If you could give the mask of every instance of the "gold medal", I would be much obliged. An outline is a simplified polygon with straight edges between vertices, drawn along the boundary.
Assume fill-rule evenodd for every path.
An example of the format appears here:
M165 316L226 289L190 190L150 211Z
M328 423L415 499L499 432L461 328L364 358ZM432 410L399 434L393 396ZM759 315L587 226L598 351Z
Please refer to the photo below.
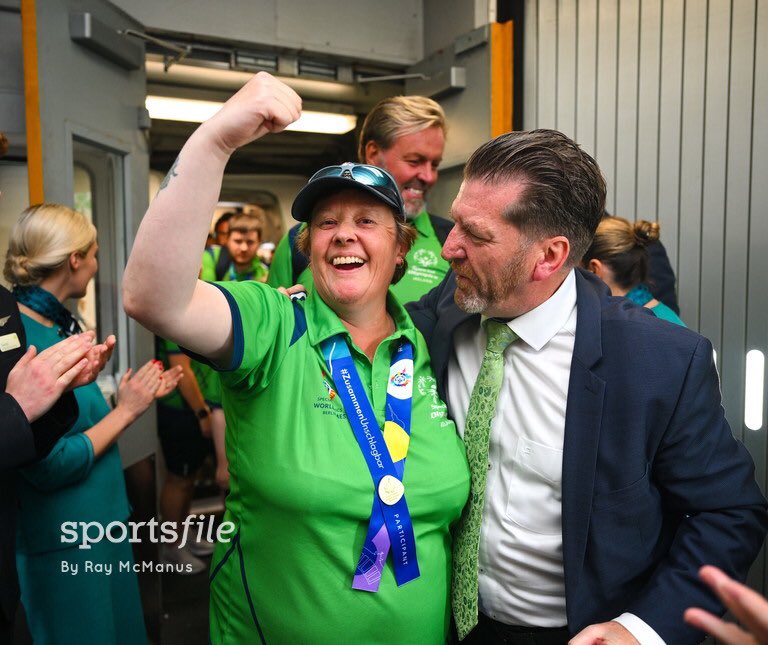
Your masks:
M395 477L390 475L385 475L380 481L378 487L378 494L382 502L390 506L396 504L402 497L404 493L404 486L402 482Z

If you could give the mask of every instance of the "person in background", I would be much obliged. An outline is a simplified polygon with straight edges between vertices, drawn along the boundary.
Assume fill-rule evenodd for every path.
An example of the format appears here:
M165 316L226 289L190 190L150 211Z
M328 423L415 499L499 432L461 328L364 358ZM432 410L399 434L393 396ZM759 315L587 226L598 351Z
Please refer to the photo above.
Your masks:
M729 577L715 566L703 566L699 573L700 580L707 584L725 606L746 629L740 628L737 624L727 622L705 610L697 608L690 608L685 611L684 618L691 626L709 634L725 645L768 645L768 600L755 591Z
M582 259L582 266L602 279L610 289L613 296L624 296L637 304L648 308L659 318L684 326L683 322L675 312L662 302L653 297L648 285L648 269L649 261L647 247L659 240L659 223L640 220L633 223L621 217L614 216L601 219L591 245Z
M158 401L157 409L158 433L166 467L166 472L160 496L160 511L164 521L170 521L180 525L189 513L194 493L195 477L208 454L212 452L211 438L212 434L212 411L201 390L200 382L204 379L217 376L210 369L182 353L177 345L164 339L156 338L156 355L166 369L178 366L182 369L183 377L177 389ZM173 568L176 572L187 575L202 573L208 566L199 558L212 554L214 545L206 540L190 539L183 546L179 544L180 535L176 543L164 544L161 548L163 562L182 566Z
M276 246L274 242L263 242L259 247L258 252L258 256L264 265L268 268L271 266Z
M676 291L676 279L666 250L660 239L647 244L648 260L648 287L655 298L669 307L676 315L680 314ZM613 217L609 212L604 211L604 218Z
M309 224L298 241L313 265L314 284L304 304L294 302L268 286L254 281L209 283L198 280L196 251L205 235L208 214L216 201L227 160L237 148L269 132L279 132L300 116L301 100L293 90L263 71L255 75L216 115L199 127L181 151L174 176L153 201L140 226L125 272L123 301L127 312L153 331L219 366L228 421L227 452L230 462L230 488L225 519L236 524L236 545L217 544L211 579L211 643L388 643L395 640L444 645L449 626L450 530L466 500L469 477L461 443L441 401L434 394L434 378L422 339L388 287L405 273L404 259L414 238L394 179L378 167L348 163L317 171L295 199L291 213ZM162 262L163 251L175 257L171 267Z
M254 212L235 214L229 219L227 239L224 246L212 246L205 250L203 257L201 278L205 280L223 280L230 281L253 280L266 282L268 271L257 255L261 240L260 234L262 218Z
M229 220L237 214L231 210L222 214L217 220L214 226L214 236L213 243L219 246L226 246L229 230Z
M359 137L358 158L361 163L375 165L388 171L396 180L404 201L406 216L416 232L416 239L406 258L407 270L402 280L392 287L394 294L404 303L418 299L441 281L448 271L449 265L439 254L453 222L427 212L427 198L438 179L438 169L443 157L447 127L445 115L440 105L431 99L420 96L399 96L385 99L379 102L366 117ZM277 287L288 287L298 283L309 286L311 282L307 259L296 247L295 240L302 225L296 225L279 243L272 262L268 284Z
M166 372L152 360L133 374L130 368L120 380L116 407L111 410L95 382L75 389L79 415L70 430L59 439L45 458L20 470L18 485L17 565L22 598L31 635L37 644L59 643L63 634L74 643L144 643L146 639L136 573L119 569L120 562L132 562L132 549L127 539L115 543L105 539L86 550L63 541L62 526L65 522L98 522L105 528L111 521L126 521L130 513L116 438L157 398L173 390L182 374L180 368ZM28 342L41 349L53 346L63 338L80 332L79 325L63 304L67 299L84 297L86 286L98 269L96 230L84 216L62 205L40 204L24 210L12 230L3 275L14 286L13 293L19 305ZM84 571L86 560L112 565L111 576ZM79 567L78 576L72 573L74 565Z

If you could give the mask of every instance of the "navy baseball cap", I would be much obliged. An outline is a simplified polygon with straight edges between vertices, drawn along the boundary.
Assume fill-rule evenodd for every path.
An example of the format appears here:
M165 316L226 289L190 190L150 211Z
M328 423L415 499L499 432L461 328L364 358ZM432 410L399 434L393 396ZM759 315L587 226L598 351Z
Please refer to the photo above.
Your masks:
M376 166L348 162L338 165L325 167L315 173L294 199L291 211L294 218L299 221L309 222L315 205L320 199L345 189L353 188L367 192L391 208L402 221L406 221L404 206L397 184L389 173Z

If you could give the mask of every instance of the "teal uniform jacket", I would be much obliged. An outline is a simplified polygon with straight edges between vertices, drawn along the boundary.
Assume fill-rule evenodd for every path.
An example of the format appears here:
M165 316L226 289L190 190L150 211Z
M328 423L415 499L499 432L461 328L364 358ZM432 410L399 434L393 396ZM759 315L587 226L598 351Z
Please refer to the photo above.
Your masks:
M380 344L372 362L352 343L349 349L380 426L384 421L391 353L403 336L414 345L412 423L404 476L405 494L414 528L421 577L397 587L389 554L377 593L352 589L352 580L368 526L374 494L372 479L323 359L320 342L339 333L349 340L348 332L330 307L312 290L303 308L304 319L296 312L299 305L265 285L253 282L217 283L229 301L234 325L234 353L230 369L221 373L227 428L226 443L230 472L230 488L224 520L235 524L235 539L218 544L212 561L210 636L213 644L260 642L260 631L267 643L394 643L443 644L448 634L451 569L451 526L459 517L469 491L469 474L463 445L439 397L424 341L394 297L387 304L397 330Z
M654 314L658 318L665 320L684 327L686 326L680 317L669 307L659 300L656 305L652 307L648 307ZM646 285L640 284L627 293L626 297L638 305L643 306L654 298L649 289Z
M99 522L103 528L113 521L126 522L130 512L118 447L115 443L100 458L95 458L90 439L82 433L106 417L110 409L96 383L75 389L79 415L74 425L54 446L47 457L21 470L18 480L17 563L22 599L34 643L144 643L146 638L136 576L132 570L119 571L120 562L132 563L130 543L124 542L116 544L103 540L89 549L79 549L77 545L63 541L67 536L61 526L67 522ZM41 351L61 340L57 327L48 327L22 315L28 343ZM88 564L110 564L114 567L111 575L85 570ZM77 575L71 572L75 563L78 567Z

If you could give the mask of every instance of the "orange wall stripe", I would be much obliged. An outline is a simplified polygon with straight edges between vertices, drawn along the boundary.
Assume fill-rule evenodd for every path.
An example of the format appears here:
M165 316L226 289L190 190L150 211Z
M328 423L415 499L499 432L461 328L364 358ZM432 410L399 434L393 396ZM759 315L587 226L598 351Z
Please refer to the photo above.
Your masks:
M494 137L512 130L513 118L513 25L512 20L504 23L492 23L490 35L491 49L491 136Z
M40 102L38 68L38 57L35 0L21 0L22 36L24 75L27 150L28 177L30 204L44 202L42 141L40 112Z

